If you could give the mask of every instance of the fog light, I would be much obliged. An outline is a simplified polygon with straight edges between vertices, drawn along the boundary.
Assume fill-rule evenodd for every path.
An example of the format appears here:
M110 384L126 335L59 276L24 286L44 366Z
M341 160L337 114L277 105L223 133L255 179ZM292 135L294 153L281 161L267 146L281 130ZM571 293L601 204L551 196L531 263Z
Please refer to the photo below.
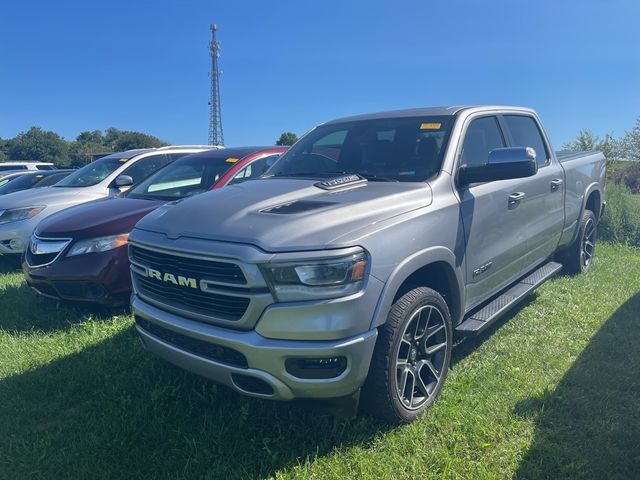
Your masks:
M347 360L343 355L336 357L314 358L290 358L285 361L285 369L291 374L299 378L312 379L326 379L336 377L340 375L346 370Z
M9 242L9 248L15 251L20 251L24 250L24 243L22 240L18 239L11 239Z

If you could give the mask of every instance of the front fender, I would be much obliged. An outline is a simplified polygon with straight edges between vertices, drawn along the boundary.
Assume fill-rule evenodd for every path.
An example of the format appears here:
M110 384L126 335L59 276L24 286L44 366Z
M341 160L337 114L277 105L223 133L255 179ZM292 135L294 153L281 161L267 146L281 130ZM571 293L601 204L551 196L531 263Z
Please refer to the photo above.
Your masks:
M376 328L385 323L392 306L396 294L404 282L415 272L422 268L437 262L442 262L446 264L453 274L455 285L451 287L458 289L452 300L457 304L448 306L452 312L462 312L464 303L464 280L462 264L458 265L456 258L452 251L442 246L436 246L419 251L408 257L396 267L386 282L374 313L370 329ZM456 323L461 319L453 317L453 322Z

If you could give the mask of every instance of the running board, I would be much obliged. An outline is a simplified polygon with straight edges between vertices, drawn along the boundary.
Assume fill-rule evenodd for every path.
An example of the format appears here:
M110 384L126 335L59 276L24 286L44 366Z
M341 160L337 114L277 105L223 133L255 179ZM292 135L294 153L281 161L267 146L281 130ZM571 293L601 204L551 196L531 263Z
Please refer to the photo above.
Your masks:
M522 279L508 290L503 293L494 299L484 307L472 314L460 324L455 329L457 333L463 336L471 336L479 334L502 315L516 305L521 300L552 276L562 269L562 264L553 261L545 264Z

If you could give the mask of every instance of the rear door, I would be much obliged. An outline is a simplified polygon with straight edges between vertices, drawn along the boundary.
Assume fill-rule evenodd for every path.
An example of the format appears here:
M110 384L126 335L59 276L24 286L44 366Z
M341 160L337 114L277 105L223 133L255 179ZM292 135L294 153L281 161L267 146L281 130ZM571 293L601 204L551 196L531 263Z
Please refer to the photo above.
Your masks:
M564 174L562 168L552 156L550 147L545 140L538 122L533 116L522 114L509 114L501 117L508 135L510 146L519 147L531 147L535 149L538 171L535 176L525 179L526 183L522 189L526 196L521 203L520 207L525 218L525 222L521 227L525 233L527 246L523 259L523 267L527 269L531 268L548 258L555 252L560 238L564 223Z
M522 208L521 202L513 202L512 198L523 193L530 179L511 179L469 185L459 188L461 207L461 215L466 241L465 263L466 277L466 310L472 308L508 284L520 275L523 269L523 259L528 248L526 234L523 226L527 224L526 210ZM507 146L507 138L496 115L473 117L463 133L462 149L459 153L458 165L477 165L486 163L491 150Z

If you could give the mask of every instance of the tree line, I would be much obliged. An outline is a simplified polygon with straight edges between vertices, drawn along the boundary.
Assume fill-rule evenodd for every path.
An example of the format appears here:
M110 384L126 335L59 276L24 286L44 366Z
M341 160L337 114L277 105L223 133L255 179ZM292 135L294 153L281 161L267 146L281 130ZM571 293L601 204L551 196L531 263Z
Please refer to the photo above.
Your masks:
M574 140L563 145L563 149L568 150L580 150L584 151L593 150L599 150L603 152L608 162L612 162L622 160L640 162L640 118L638 118L633 128L622 136L617 138L608 133L601 137L594 134L588 129L582 129Z
M7 139L0 138L0 161L17 160L28 160L48 162L52 162L61 167L78 167L86 164L100 154L120 151L137 148L147 148L164 146L168 144L155 136L135 131L126 131L108 127L104 132L100 130L83 131L73 141L68 141L55 132L45 130L39 127L34 126L25 132L21 132L13 138Z

